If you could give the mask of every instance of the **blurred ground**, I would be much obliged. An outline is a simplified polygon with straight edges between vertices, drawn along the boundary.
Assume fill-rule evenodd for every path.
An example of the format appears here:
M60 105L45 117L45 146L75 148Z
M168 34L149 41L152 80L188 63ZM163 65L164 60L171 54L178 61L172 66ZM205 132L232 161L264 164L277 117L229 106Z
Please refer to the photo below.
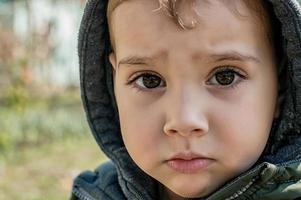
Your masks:
M42 97L33 95L15 92L13 98L8 96L2 99L2 105L6 105L0 108L0 200L47 200L68 199L71 189L73 178L83 170L89 169L93 170L97 166L106 159L100 150L93 138L88 127L80 101L78 88Z
M51 200L68 199L69 196L73 178L81 171L85 169L91 169L92 166L97 166L104 158L94 141L89 137L82 139L73 139L65 140L30 148L21 148L14 152L11 152L5 156L5 160L0 164L0 199L5 200Z

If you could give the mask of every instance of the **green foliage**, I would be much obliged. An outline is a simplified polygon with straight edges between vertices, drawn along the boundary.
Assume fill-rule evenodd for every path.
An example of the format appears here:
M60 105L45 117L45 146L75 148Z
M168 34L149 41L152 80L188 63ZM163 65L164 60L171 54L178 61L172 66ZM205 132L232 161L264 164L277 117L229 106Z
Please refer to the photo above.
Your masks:
M99 148L93 139L87 124L80 101L78 88L68 89L63 89L50 93L50 89L40 90L30 89L21 84L17 84L7 89L0 100L0 199L32 200L37 199L47 199L51 200L60 199L66 199L69 197L73 179L79 172L85 169L96 167L104 158Z
M14 110L19 110L19 111L26 107L29 101L29 97L28 90L21 86L14 86L16 87L11 87L6 90L6 94L3 101L5 106L13 109Z
M75 94L54 95L41 99L35 98L29 95L26 91L21 88L16 88L10 90L5 98L4 105L0 110L0 152L4 152L10 149L17 149L26 146L31 145L31 146L43 144L72 137L81 137L86 136L89 131L89 129L81 107L79 98Z

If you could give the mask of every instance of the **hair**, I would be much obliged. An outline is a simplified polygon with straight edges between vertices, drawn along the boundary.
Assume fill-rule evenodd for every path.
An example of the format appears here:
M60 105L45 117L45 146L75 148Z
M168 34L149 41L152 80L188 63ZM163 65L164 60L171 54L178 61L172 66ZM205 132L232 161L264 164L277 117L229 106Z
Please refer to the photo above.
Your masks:
M274 54L278 64L280 54L280 43L279 34L281 33L280 29L280 24L275 15L269 2L261 0L241 0L255 15L262 24L263 32L265 30L268 41L274 50ZM159 4L159 7L153 11L162 10L177 24L184 29L194 29L196 22L191 20L191 23L184 23L179 12L179 8L181 3L188 3L191 7L191 11L198 15L200 15L194 8L195 2L200 0L157 0ZM109 0L107 11L107 15L108 23L110 26L112 12L122 3L129 0ZM234 13L239 17L247 17L240 13L237 8L237 0L219 0L222 2ZM110 29L111 43L113 50L115 50L115 43L114 39L113 34ZM210 0L201 0L205 3L210 4Z

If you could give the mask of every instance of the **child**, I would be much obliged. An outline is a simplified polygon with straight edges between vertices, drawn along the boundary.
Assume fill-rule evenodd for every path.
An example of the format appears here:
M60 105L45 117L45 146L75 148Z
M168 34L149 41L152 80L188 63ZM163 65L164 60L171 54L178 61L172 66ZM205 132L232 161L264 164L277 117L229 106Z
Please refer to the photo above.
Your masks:
M96 140L103 151L111 160L98 168L93 172L84 172L75 179L72 192L72 199L130 200L169 199L204 199L213 200L232 199L281 200L301 198L301 139L300 135L301 115L301 10L296 0L207 0L90 0L87 4L80 31L79 48L82 97L91 129Z

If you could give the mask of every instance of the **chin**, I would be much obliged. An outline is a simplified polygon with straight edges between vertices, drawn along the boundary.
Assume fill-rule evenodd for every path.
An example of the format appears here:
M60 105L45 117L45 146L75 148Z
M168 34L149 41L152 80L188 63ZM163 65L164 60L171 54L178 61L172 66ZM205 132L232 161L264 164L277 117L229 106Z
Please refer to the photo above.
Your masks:
M204 197L210 194L210 191L209 193L208 188L202 188L194 189L190 187L185 190L182 190L185 188L182 188L176 191L174 190L170 190L172 191L177 195L184 198L199 198Z

